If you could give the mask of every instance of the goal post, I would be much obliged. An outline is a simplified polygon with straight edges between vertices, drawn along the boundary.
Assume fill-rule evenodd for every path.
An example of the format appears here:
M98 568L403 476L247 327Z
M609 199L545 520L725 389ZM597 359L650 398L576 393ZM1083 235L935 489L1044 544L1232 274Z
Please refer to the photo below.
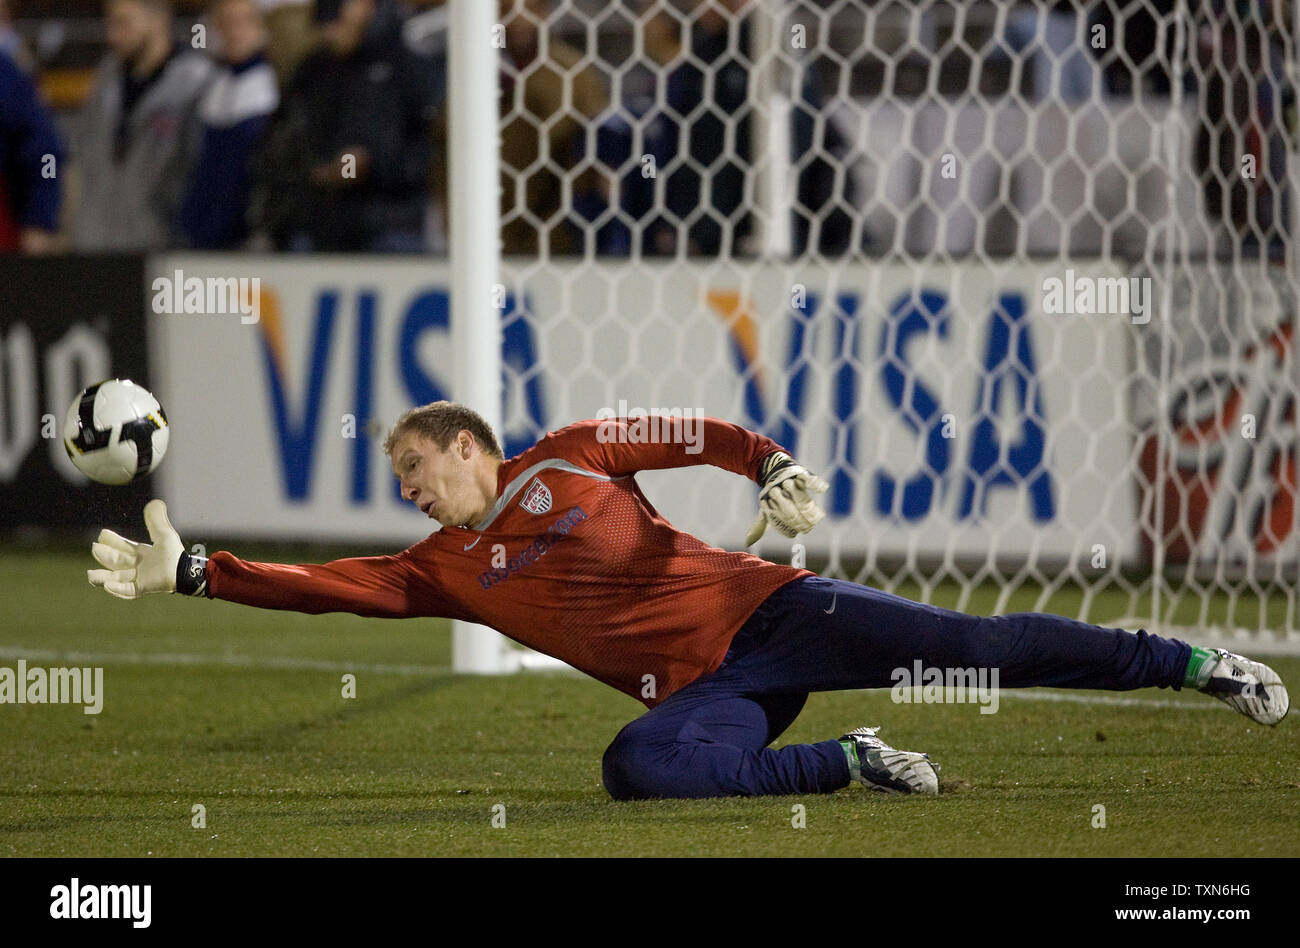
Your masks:
M501 313L493 289L500 285L500 242L498 214L494 213L499 193L499 138L495 122L498 88L498 68L494 35L500 31L494 5L476 0L449 0L448 98L448 168L453 187L448 188L451 280L451 329L454 358L454 389L458 400L477 411L495 431L502 430ZM452 621L452 670L464 673L494 673L517 670L518 662L511 662L510 642L492 629L460 620Z
M509 304L504 363L484 332L474 361L484 412L509 430L557 428L583 418L653 411L722 417L773 437L829 482L824 523L795 542L767 535L756 552L929 602L975 612L1042 611L1259 651L1300 650L1297 396L1300 382L1293 332L1300 280L1295 238L1300 154L1294 117L1300 1L1276 5L1268 23L1254 5L1126 0L1065 4L762 0L515 0L501 5L452 3L452 266L472 259L455 221L499 207L491 253ZM717 469L638 474L647 496L673 523L715 545L738 550L755 511L756 489ZM454 321L487 318L481 277L457 283ZM504 37L488 68L468 54L482 43L455 30L474 6L473 29ZM493 646L484 670L528 667L519 650Z

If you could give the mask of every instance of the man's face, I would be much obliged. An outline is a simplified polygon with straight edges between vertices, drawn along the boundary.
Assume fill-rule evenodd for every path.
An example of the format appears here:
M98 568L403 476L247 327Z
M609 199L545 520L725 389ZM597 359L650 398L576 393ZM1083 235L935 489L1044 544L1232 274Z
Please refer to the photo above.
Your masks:
M415 432L406 432L394 443L391 458L395 475L400 479L402 498L412 501L427 516L446 526L468 526L482 510L483 499L476 488L471 461L477 449L469 432L461 431L445 451L427 437Z
M108 47L119 59L128 64L133 63L144 50L152 38L165 28L159 15L134 0L111 0L106 11L106 38Z
M253 0L227 0L216 9L213 18L213 25L221 40L223 58L229 63L241 63L248 59L262 48L265 42L265 34L262 18L258 8Z

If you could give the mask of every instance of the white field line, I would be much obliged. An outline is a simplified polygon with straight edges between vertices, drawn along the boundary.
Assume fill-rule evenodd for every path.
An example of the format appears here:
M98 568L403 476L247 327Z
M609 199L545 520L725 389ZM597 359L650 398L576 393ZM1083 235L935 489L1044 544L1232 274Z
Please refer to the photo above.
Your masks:
M1082 694L1003 689L999 691L999 701L1005 699L1083 704L1093 704L1134 707L1168 708L1186 710L1212 710L1227 707L1220 702L1210 700L1192 701L1161 699L1128 698L1104 694L1094 696Z
M451 670L449 666L353 663L293 657L189 654L185 653L134 653L55 651L0 646L0 659L22 659L59 665L123 665L235 667L276 670L295 670L428 676L449 674ZM1096 705L1203 710L1219 708L1219 702L1137 698L1101 694L1095 695L1000 688L999 699ZM967 695L967 703L976 703L974 697Z
M1199 700L1124 697L1114 693L1045 691L1036 689L997 688L998 701L1011 700L1133 707L1189 709L1203 709L1218 706L1218 702ZM947 686L943 688L943 699L933 703L950 704L980 704L982 693L987 704L988 690L970 689ZM910 693L908 699L899 703L907 704L926 704L923 686L914 686L909 689L903 689L904 694Z
M444 675L450 672L450 666L354 663L293 657L191 654L181 653L138 653L51 651L0 646L0 659L22 659L61 665L147 665L170 666L217 666L285 670L300 670L338 672L364 672L380 674L415 675Z

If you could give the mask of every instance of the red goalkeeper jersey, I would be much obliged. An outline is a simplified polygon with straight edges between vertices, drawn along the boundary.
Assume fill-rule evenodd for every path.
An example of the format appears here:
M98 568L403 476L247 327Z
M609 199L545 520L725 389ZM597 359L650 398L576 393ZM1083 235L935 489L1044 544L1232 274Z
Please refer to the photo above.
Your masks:
M761 460L781 447L767 438L718 419L702 419L698 453L689 453L681 419L656 418L663 426L655 443L633 443L635 420L584 421L552 433L499 467L496 504L473 528L446 527L396 555L343 559L315 566L245 562L225 551L213 554L207 566L208 596L255 606L311 613L349 612L364 616L458 618L490 626L523 645L555 657L651 707L721 664L735 632L773 591L811 571L773 563L747 553L717 549L673 527L648 501L633 478L636 471L709 464L756 480Z

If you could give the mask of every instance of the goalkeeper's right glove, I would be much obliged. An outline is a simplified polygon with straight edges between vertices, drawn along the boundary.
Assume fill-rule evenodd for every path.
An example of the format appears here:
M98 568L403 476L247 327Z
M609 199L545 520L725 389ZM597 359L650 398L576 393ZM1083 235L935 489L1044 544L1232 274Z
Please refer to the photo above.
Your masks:
M781 533L789 538L808 532L824 517L824 512L811 497L809 493L825 493L828 488L826 482L800 465L784 452L776 452L763 459L760 468L758 482L761 488L759 498L760 514L747 535L745 545L750 547L763 535L769 522Z
M169 522L165 502L155 498L144 507L144 517L151 544L132 541L106 529L102 530L97 541L92 544L92 555L105 569L88 570L87 577L91 585L101 587L118 598L133 599L145 594L178 592L189 595L203 595L206 591L206 557L187 554L179 535Z

